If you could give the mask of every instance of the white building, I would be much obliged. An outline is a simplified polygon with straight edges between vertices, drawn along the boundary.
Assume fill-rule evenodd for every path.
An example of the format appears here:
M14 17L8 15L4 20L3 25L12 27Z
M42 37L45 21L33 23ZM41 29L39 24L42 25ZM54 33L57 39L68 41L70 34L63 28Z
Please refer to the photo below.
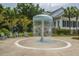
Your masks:
M59 29L57 28L64 29L70 29L69 26L70 23L68 18L62 16L64 13L64 7L63 9L62 7L52 12L48 12L45 14L50 14L48 15L52 16L53 20L53 27ZM71 19L71 26L70 26L72 30L76 30L76 28L79 30L79 18L78 21L78 26L76 27L76 17L72 18Z

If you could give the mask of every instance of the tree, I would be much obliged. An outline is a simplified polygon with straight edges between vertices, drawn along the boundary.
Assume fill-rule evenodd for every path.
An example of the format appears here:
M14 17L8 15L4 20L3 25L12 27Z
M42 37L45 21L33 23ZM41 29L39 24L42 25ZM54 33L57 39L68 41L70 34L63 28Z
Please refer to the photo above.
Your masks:
M20 15L24 15L31 19L32 19L34 15L40 14L45 11L43 10L45 9L40 8L39 5L40 4L35 5L31 3L18 3L17 6L17 10L19 14Z
M25 3L18 3L16 7L15 8L7 7L3 7L1 3L0 6L0 29L3 29L4 28L12 32L13 32L13 29L16 28L18 29L15 29L19 32L29 31L33 31L31 30L32 28L32 19L34 15L40 14L45 10L41 8L40 8L39 4Z
M0 28L2 28L3 27L5 22L4 21L4 15L3 17L4 9L3 7L0 3Z
M5 27L6 25L11 32L13 26L11 25L13 25L15 21L14 19L15 15L14 17L14 10L13 12L14 9L9 8L11 7L6 7L4 12L3 13L4 18L5 22Z
M28 25L32 22L30 21L29 20L27 17L21 15L17 23L17 27L21 30L18 30L23 32L27 31L28 27Z
M72 6L70 7L66 7L68 8L64 9L64 17L67 17L69 20L69 24L70 34L72 34L71 25L72 27L71 18L75 17L74 16L74 7Z
M78 34L78 21L79 13L79 9L76 7L74 7L74 15L76 18L76 34Z
M38 15L36 14L40 14L45 11L43 10L45 9L40 8L39 4L33 5L35 4L29 3L18 3L16 9L17 7L17 11L19 16L17 17L20 17L20 15L23 15L29 19L30 19L29 22L31 19L31 23L29 23L28 27L30 28L28 30L32 31L31 27L32 29L32 23L33 25L32 20L33 16Z

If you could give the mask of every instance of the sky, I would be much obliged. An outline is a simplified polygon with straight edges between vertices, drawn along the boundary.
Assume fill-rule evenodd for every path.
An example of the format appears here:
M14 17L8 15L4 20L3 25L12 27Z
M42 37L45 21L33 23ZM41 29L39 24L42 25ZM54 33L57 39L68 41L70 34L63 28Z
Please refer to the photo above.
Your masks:
M57 9L61 7L65 8L69 6L75 6L79 8L79 3L39 3L40 7L45 9L47 11L52 11ZM17 4L15 3L3 3L5 4L1 4L5 7L12 7L10 8L16 7Z

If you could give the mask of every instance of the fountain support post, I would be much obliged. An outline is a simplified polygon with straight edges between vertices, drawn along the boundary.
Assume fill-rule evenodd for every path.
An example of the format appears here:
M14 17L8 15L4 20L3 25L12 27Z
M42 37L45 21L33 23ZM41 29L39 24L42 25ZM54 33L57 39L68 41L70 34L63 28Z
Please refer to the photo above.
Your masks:
M44 40L44 20L42 20L42 24L41 33L41 37L40 41L43 42Z

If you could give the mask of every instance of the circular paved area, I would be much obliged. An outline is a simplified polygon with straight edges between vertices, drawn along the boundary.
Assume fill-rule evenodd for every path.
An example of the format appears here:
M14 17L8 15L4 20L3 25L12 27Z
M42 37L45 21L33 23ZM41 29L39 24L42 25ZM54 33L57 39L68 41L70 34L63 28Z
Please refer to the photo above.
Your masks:
M1 41L0 39L0 57L1 55L4 56L2 55L7 56L7 55L9 56L13 55L11 56L28 56L26 55L32 56L30 55L37 56L79 56L79 40L73 39L70 38L72 37L54 37L54 39L60 40L64 40L71 43L72 45L72 46L66 49L58 50L38 50L26 49L18 47L14 44L17 40L27 39L25 38L21 37L23 38L11 38ZM30 39L34 38L35 37L30 37Z
M21 48L29 49L40 50L56 50L65 49L71 47L71 43L67 42L68 41L54 39L53 38L49 39L45 39L41 42L40 43L40 38L34 38L36 39L31 38L33 39L26 38L28 39L17 40L15 43L15 45Z

